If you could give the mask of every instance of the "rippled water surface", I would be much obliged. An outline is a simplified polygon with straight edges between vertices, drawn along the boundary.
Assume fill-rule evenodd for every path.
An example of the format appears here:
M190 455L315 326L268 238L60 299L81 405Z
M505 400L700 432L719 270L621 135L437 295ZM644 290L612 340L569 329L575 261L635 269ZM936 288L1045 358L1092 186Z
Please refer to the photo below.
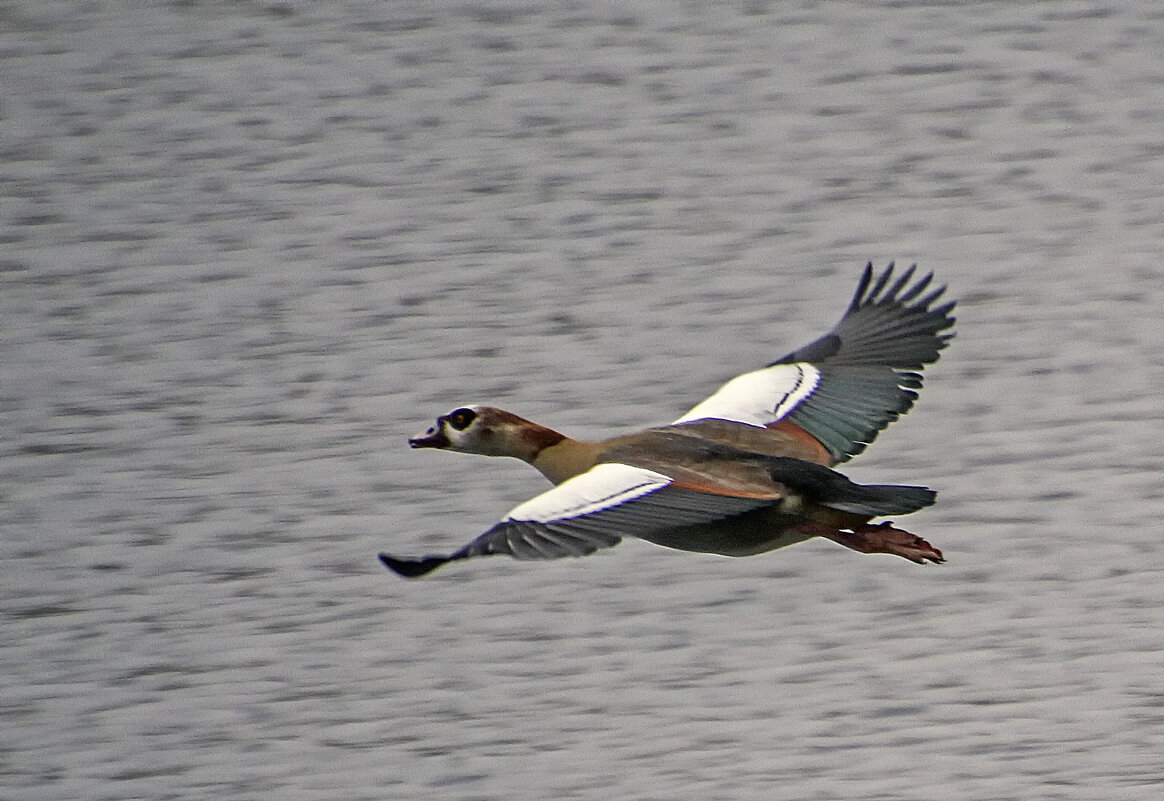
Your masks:
M1157 799L1164 781L1162 390L1164 386L1164 16L1155 3L429 3L398 2L3 3L0 7L0 606L0 797L16 799L681 799ZM419 583L386 574L375 553L448 551L544 486L525 465L406 449L404 439L456 404L487 401L585 438L671 420L733 374L773 359L823 332L839 317L866 259L933 268L960 301L957 340L931 372L920 405L845 470L857 480L931 484L941 500L908 524L947 553L948 565L927 568L817 542L737 561L630 543L583 560L530 564L501 559L454 565Z

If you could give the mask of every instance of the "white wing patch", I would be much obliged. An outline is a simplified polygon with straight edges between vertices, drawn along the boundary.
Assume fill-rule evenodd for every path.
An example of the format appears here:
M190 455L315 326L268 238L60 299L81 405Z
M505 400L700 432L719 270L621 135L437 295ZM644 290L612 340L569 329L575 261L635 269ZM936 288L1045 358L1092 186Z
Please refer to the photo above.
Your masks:
M603 463L512 509L502 522L517 521L548 523L589 514L618 505L653 492L671 483L671 477L652 471L617 463Z
M680 423L709 418L729 420L759 427L764 427L786 416L816 389L821 377L818 369L808 362L780 364L740 375L726 383L716 392L674 422Z

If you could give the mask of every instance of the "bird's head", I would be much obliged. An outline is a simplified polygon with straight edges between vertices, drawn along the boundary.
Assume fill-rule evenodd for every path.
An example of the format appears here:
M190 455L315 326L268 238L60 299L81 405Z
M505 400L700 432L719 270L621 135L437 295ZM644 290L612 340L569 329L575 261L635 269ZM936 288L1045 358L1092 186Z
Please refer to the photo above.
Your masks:
M489 406L468 406L458 408L437 418L433 426L408 440L411 448L431 448L492 456L510 456L530 461L544 448L562 440L562 435L511 413Z

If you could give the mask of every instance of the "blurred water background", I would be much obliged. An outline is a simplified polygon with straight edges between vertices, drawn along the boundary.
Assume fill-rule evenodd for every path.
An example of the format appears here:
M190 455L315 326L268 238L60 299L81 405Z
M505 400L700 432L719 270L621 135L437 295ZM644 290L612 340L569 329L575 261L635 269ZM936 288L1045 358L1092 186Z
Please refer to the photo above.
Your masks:
M913 799L1158 799L1164 781L1162 390L1164 386L1164 12L1156 2L347 2L7 2L0 12L0 797L25 801L160 799ZM926 568L817 541L742 561L674 552L635 541L586 559L534 564L498 559L452 566L419 583L385 573L375 553L448 551L545 486L524 464L406 449L405 438L458 404L487 401L578 436L600 436L673 419L730 377L807 342L835 323L868 260L922 263L960 299L957 340L931 372L919 406L845 470L858 481L929 483L940 502L907 522L947 554L948 565Z

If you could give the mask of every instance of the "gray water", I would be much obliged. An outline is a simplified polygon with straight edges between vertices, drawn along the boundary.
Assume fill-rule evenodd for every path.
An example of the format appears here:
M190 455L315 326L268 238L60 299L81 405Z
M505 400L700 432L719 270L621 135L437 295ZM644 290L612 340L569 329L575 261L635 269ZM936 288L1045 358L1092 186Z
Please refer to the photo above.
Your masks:
M1164 386L1164 15L1155 2L830 3L54 2L0 4L0 618L0 797L25 801L160 799L911 799L1158 799L1164 777L1162 390ZM820 540L742 561L680 553L633 541L586 559L534 564L495 559L451 566L422 582L404 582L380 568L377 550L414 554L456 548L545 485L523 464L407 449L405 438L460 403L490 402L577 436L600 436L673 419L735 373L761 365L827 330L842 312L866 259L932 268L960 301L957 340L933 369L918 407L845 470L857 480L930 484L940 504L907 520L950 559L940 568L854 553Z

